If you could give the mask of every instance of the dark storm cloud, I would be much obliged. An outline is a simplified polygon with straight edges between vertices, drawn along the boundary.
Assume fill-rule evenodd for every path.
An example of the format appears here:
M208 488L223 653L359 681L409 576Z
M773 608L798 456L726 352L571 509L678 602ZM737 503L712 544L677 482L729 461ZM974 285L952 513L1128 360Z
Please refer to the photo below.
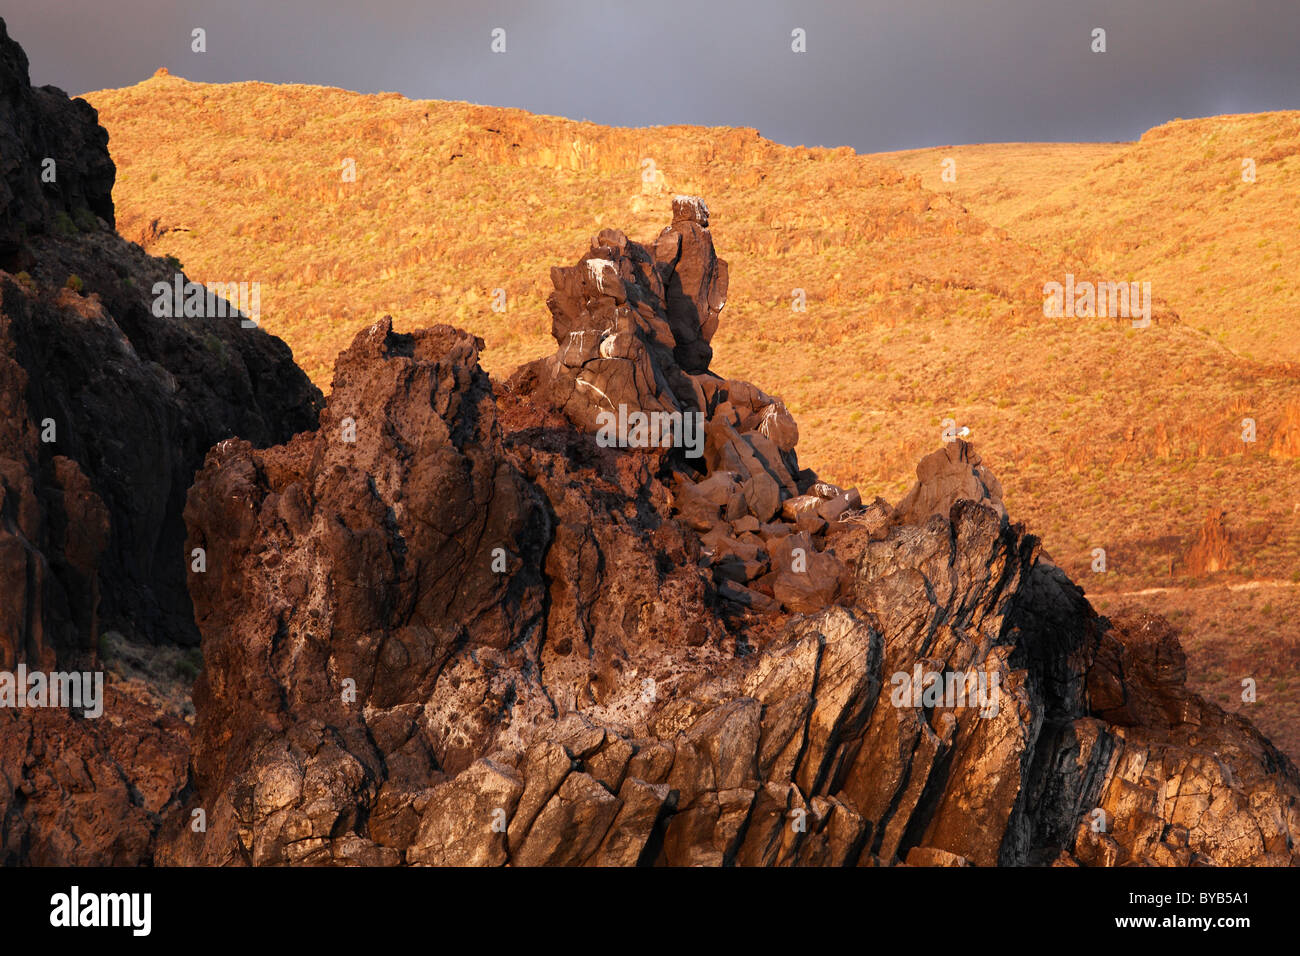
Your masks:
M390 90L415 98L459 99L626 126L682 123L754 127L783 144L850 145L862 151L988 141L1131 139L1171 118L1300 107L1300 4L1293 0L837 0L790 2L775 0L662 0L646 3L546 0L425 3L402 0L9 0L3 16L31 59L33 80L77 93L139 82L161 65L189 79L218 82L252 79L327 85L367 92ZM1089 49L1092 28L1106 29L1108 52L1094 55ZM208 52L190 52L190 30L206 28ZM507 53L489 52L492 28L507 30ZM806 29L808 53L791 53L791 29Z

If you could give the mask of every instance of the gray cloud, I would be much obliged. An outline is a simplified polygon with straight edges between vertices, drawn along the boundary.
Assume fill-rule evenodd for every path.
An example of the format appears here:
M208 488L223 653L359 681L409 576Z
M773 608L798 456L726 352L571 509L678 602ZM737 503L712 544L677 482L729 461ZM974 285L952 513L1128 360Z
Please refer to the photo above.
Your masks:
M138 83L161 65L189 79L217 82L248 80L318 84L369 92L392 90L414 98L459 99L626 126L686 123L754 127L778 142L874 151L970 142L1130 139L1171 118L1300 107L1300 5L1293 0L873 0L667 0L637 5L576 0L461 0L431 4L409 0L19 0L5 15L10 32L29 52L34 83L52 83L74 93ZM1093 27L1107 29L1108 53L1094 55L1088 48ZM499 25L507 30L508 53L490 53L490 31ZM795 26L807 30L807 54L790 52L790 33ZM190 29L207 30L208 53L190 52Z

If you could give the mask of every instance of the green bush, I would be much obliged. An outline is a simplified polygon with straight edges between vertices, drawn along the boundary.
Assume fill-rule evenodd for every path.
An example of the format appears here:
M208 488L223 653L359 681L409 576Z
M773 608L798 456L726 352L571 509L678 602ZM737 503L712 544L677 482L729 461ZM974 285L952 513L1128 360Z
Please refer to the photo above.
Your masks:
M191 683L196 679L202 668L203 660L201 651L192 647L186 652L184 657L177 661L175 668L177 673Z
M65 283L65 288L66 288L79 293L83 290L84 284L82 280L79 276L73 274L70 275Z
M68 237L75 236L78 232L77 226L72 219L65 211L60 211L55 214L53 225L53 229L56 235L64 237Z

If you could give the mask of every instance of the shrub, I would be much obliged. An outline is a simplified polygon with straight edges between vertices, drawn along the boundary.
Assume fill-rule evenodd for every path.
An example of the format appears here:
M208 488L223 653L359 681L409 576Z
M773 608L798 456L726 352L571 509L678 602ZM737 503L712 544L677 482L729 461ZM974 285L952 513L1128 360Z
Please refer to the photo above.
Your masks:
M77 226L72 219L65 211L60 211L55 214L53 222L53 229L56 235L63 237L68 237L75 236L78 232Z
M68 277L65 283L65 288L69 289L75 292L79 293L83 290L84 284L82 280L79 276L73 274Z
M196 649L189 649L183 657L176 662L175 669L179 676L192 683L197 677L201 670L203 662L201 652Z

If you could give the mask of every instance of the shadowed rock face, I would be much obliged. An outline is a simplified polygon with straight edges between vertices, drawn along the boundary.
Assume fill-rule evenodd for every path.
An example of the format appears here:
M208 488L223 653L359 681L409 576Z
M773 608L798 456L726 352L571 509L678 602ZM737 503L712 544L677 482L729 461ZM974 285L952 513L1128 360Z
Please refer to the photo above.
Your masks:
M964 441L945 446L919 463L917 485L897 508L821 482L795 460L798 426L777 397L709 372L709 343L726 296L727 266L715 256L703 201L679 196L671 226L646 246L606 229L575 268L554 270L555 355L521 369L497 394L477 363L482 341L445 325L402 334L386 319L361 332L339 359L325 408L279 341L229 320L153 318L145 291L171 270L90 222L69 236L57 213L105 208L113 173L91 113L26 84L25 60L0 29L4 159L0 242L30 276L0 275L0 584L17 597L0 609L3 666L98 667L102 632L112 626L164 643L202 635L194 728L164 704L160 676L109 683L102 723L55 710L0 710L0 859L31 863L621 865L1295 864L1300 774L1247 723L1188 693L1178 637L1158 618L1103 619L1006 511L996 479ZM609 405L702 416L702 454L637 442L618 448L594 439ZM68 178L47 193L31 173L43 126L80 145Z
M100 638L115 629L133 643L198 644L186 579L189 567L182 514L186 491L211 444L235 433L263 446L315 426L321 396L296 367L285 344L232 318L158 319L152 315L152 285L173 280L175 270L112 233L114 168L93 108L52 88L30 88L25 57L0 24L0 591L0 670L104 670ZM104 722L71 717L68 711L0 708L0 862L133 863L149 859L160 812L185 783L189 729L178 714L157 706L150 687L109 688ZM42 182L45 156L55 159L54 182Z
M0 272L0 355L8 363L4 389L13 413L3 426L12 432L0 454L12 456L9 474L40 473L33 487L53 484L66 492L63 501L91 511L58 527L88 540L67 542L87 586L64 588L81 628L71 643L93 647L91 617L96 601L75 592L93 588L98 567L104 625L160 641L197 642L185 581L189 561L182 551L185 531L181 516L186 491L208 447L235 434L262 446L315 426L321 396L294 364L285 343L230 317L156 318L152 313L154 283L173 284L176 270L113 234L111 191L115 173L94 109L52 87L33 89L28 81L26 57L0 24L0 135L4 167L0 206L0 236L23 271ZM54 183L40 180L45 156L56 159ZM75 471L86 476L86 488L69 486ZM103 520L94 516L94 497L108 511ZM8 631L11 650L21 631ZM38 610L30 627L43 628Z
M70 225L99 218L113 225L114 211L111 195L116 170L107 152L108 133L98 125L96 111L83 99L70 100L64 92L52 86L33 88L30 83L27 58L21 47L9 38L4 23L0 19L0 268L17 270L26 267L20 252L27 238L51 231L60 212Z
M198 644L186 586L189 565L182 514L185 493L208 447L234 434L264 446L316 425L319 393L294 365L287 346L257 329L241 329L239 318L160 319L152 316L150 290L155 282L172 283L172 269L102 230L69 238L39 237L24 247L34 258L27 281L0 272L0 352L15 368L6 392L23 410L7 427L32 432L31 437L0 450L0 455L15 455L23 447L23 470L45 471L56 458L64 458L88 477L88 490L101 501L108 518L97 560L102 625L158 643ZM82 293L61 287L70 275L81 279ZM81 628L79 646L93 646L92 628ZM91 523L76 521L71 533L87 533Z

